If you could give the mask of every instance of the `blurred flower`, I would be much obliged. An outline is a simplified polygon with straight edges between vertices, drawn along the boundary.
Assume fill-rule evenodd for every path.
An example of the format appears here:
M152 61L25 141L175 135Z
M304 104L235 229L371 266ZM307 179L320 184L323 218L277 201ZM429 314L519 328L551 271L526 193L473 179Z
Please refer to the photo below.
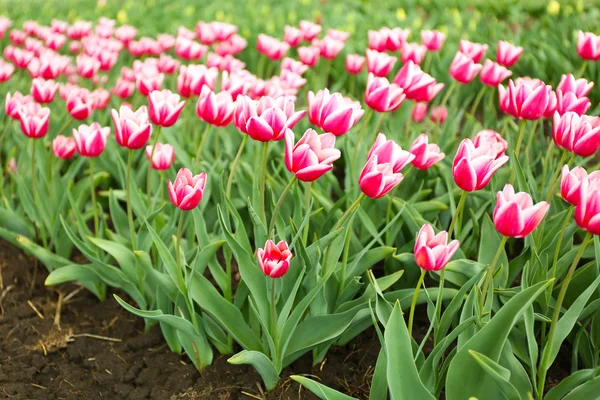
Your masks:
M426 117L427 113L428 107L427 103L423 102L418 102L414 104L411 117L414 122L419 123L424 121Z
M135 84L132 82L122 79L124 78L119 78L116 83L114 88L112 90L113 93L122 99L126 99L130 97L135 89Z
M335 136L331 133L326 133L319 135L312 129L308 129L299 141L294 146L294 134L290 129L286 129L285 134L285 163L288 170L296 176L299 180L307 182L314 181L333 168L332 163L341 157L341 152L335 148Z
M499 64L488 59L486 59L481 70L480 79L483 84L488 86L495 87L499 85L503 81L512 75L512 72L505 67Z
M409 43L405 42L402 47L401 58L403 63L408 63L406 62L411 61L417 64L421 64L427 52L427 47L423 45L416 43Z
M562 93L566 93L570 92L575 94L578 97L582 97L586 96L593 87L595 82L589 82L584 78L577 79L571 74L562 74L560 82L556 88L557 91L562 91Z
M146 158L150 161L152 156L151 166L154 170L158 170L160 171L169 169L173 163L175 158L175 152L173 146L168 144L156 143L156 148L153 153L153 146L151 145L146 146L146 152L145 150Z
M48 132L50 113L50 108L42 107L39 104L31 102L23 106L18 109L21 131L26 136L33 139L38 139L44 137Z
M287 70L297 74L300 75L304 74L309 68L310 67L301 62L288 57L285 57L281 62L280 66L281 70Z
M282 59L290 48L290 45L275 38L264 34L259 34L257 40L256 48L258 52L266 56L271 60L276 61Z
M62 135L58 135L53 139L52 144L52 149L55 156L59 158L67 160L71 158L74 154L76 150L75 140L71 137L66 137Z
M479 63L484 56L488 48L488 44L482 44L471 42L467 40L460 40L459 45L459 51L469 58L475 63Z
M457 81L463 84L466 84L473 80L482 68L482 65L476 63L470 58L461 52L459 50L456 54L450 66L449 72L452 78Z
M175 45L175 54L179 57L189 61L202 59L201 58L205 55L208 50L208 47L187 38L183 37L177 37Z
M67 110L71 116L75 119L80 120L84 120L91 115L93 110L94 100L91 96L90 92L86 89L78 88L72 88L69 93L67 98L66 103Z
M80 125L77 129L73 129L73 139L74 139L77 151L81 156L88 157L97 157L104 151L108 137L110 133L110 127L102 127L98 122L94 122L88 126L84 124Z
M344 41L338 40L327 36L321 40L316 39L312 41L312 45L318 47L320 51L320 56L327 59L331 60L335 59L344 47L345 45Z
M207 86L203 86L196 107L197 114L200 119L212 125L221 127L229 125L233 119L233 115L236 105L230 92L224 91L216 94Z
M175 206L185 211L195 209L202 199L207 179L207 174L203 172L197 175L193 176L190 170L186 168L181 168L178 172L173 184L169 178L168 185L168 189L171 201Z
M5 61L0 59L0 82L5 82L10 79L12 75L14 72L14 67L11 63L6 63Z
M596 61L600 59L600 37L590 32L584 32L578 31L577 51L580 57L585 60Z
M32 80L31 94L35 101L41 104L46 104L52 102L58 90L58 84L52 80L45 80L41 78L36 78Z
M577 97L575 93L571 92L563 93L560 89L555 92L557 100L556 111L561 115L567 112L574 112L578 114L578 115L582 115L590 108L591 104L590 100L586 97Z
M297 51L300 61L310 67L314 66L318 62L320 54L320 49L315 46L311 46L307 47L298 47Z
M346 67L346 71L350 74L358 74L362 71L366 58L357 54L348 54L346 57L346 61L345 65Z
M517 62L523 51L522 47L515 46L508 42L504 41L499 41L498 43L496 57L498 64L507 67L511 67Z
M390 83L386 78L380 77L374 77L372 73L368 75L367 85L364 97L366 104L374 110L378 112L388 112L398 109L406 97L404 90L394 83Z
M264 249L260 248L257 249L257 257L259 266L262 272L267 276L271 278L279 278L286 274L289 268L292 257L292 253L290 251L286 242L282 240L277 244L270 240L267 240Z
M125 45L126 45L130 42L136 37L137 33L137 29L134 27L130 25L123 25L116 29L115 33L115 37Z
M83 54L79 54L76 58L76 68L77 74L86 79L90 79L97 73L100 68L101 64L96 58Z
M560 4L559 2L555 0L551 0L548 4L546 9L549 15L558 15L560 11Z
M497 192L497 201L493 215L494 224L498 232L503 235L509 237L522 238L530 234L539 224L545 215L549 208L549 204L543 201L534 205L531 196L527 193L523 192L515 193L513 186L508 183L501 192Z
M446 107L440 106L436 106L431 109L430 114L430 120L435 123L439 125L442 125L445 121L446 120L448 115L448 111Z
M368 49L366 51L367 68L368 72L378 77L384 77L388 75L393 68L396 61L396 57L391 56L386 53L382 52L378 52L374 50Z
M417 138L412 144L409 151L415 157L412 161L412 165L419 170L425 170L440 161L445 157L445 153L441 152L439 146L435 144L429 144L427 134L423 133L417 137Z
M416 264L421 268L428 271L438 271L445 267L459 247L459 240L453 240L448 244L448 233L445 231L441 231L436 235L433 228L429 223L422 226L417 235L414 248L414 256Z
M315 24L309 21L301 20L299 24L300 31L302 32L303 40L309 42L316 38L320 33L322 29L321 25Z
M490 145L481 145L477 148L469 138L463 140L460 144L453 162L452 172L456 184L462 189L468 192L485 188L493 175L498 169L508 161L509 156L502 156L497 158L497 147Z
M302 31L298 28L287 25L286 25L284 29L285 29L284 37L284 41L290 45L290 46L295 47L299 45L303 39Z
M28 95L23 95L17 91L12 96L10 92L6 94L5 103L5 113L10 117L15 120L19 120L19 109L28 104L33 102L32 96Z
M160 73L156 66L150 67L149 65L143 67L136 75L136 85L139 92L144 96L148 96L150 92L160 90L164 80L164 74Z
M409 100L414 100L418 102L429 102L443 89L444 85L443 83L437 84L434 78L421 70L420 66L409 60L398 72L394 79L394 83L404 90L404 93Z
M440 50L443 45L446 38L445 34L437 30L421 30L421 37L423 45L430 51L434 52Z

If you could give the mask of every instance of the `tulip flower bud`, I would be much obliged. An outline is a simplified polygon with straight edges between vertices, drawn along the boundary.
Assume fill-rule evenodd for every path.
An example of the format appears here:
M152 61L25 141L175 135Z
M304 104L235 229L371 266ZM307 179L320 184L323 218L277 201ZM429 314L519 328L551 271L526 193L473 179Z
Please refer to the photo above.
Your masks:
M473 80L482 68L482 65L476 63L470 58L461 52L457 52L450 66L449 72L452 78L457 81L463 84L466 84Z
M175 124L185 104L185 100L180 102L180 96L171 92L170 90L165 89L161 91L156 90L149 93L148 98L148 108L150 120L155 124L164 127L169 127Z
M290 263L293 256L289 249L288 245L285 241L281 241L277 244L270 240L266 241L264 249L260 248L257 249L257 257L259 266L265 275L272 278L279 278L286 274L289 268Z
M33 98L29 95L23 95L17 91L12 95L9 93L6 94L5 107L5 113L13 119L19 120L19 114L18 112L20 108L28 104L33 102Z
M444 85L443 83L437 84L434 78L421 70L420 66L411 61L407 61L399 71L394 79L394 83L403 89L404 93L409 100L414 100L418 102L429 102L443 89Z
M567 112L562 116L556 111L553 121L553 128L552 132L554 141L559 147L583 157L587 157L593 155L600 147L600 117L584 115L580 116L573 112Z
M513 186L508 183L501 192L497 192L497 203L494 210L493 216L494 224L498 232L505 236L518 238L522 238L530 234L539 224L545 215L549 208L549 204L543 201L534 205L531 196L527 193L523 192L515 193Z
M423 122L426 118L428 109L428 107L427 103L423 102L419 102L414 104L411 117L414 122L419 123Z
M600 37L590 32L584 32L578 31L577 51L580 57L585 60L595 61L600 60Z
M302 32L303 40L309 42L316 38L320 34L322 30L321 25L312 23L312 22L304 20L300 20L299 25L300 31Z
M364 98L367 105L377 112L385 112L394 111L399 108L406 97L402 88L393 83L391 84L386 78L380 77L375 77L373 74L369 74Z
M298 56L301 62L310 67L314 66L318 62L320 55L320 49L315 46L311 46L307 47L298 47L297 52L298 52ZM361 67L362 69L362 64Z
M131 150L140 149L146 145L152 133L152 126L148 121L149 118L146 106L142 106L135 112L130 108L122 105L117 113L116 109L111 110L111 114L115 127L115 136L118 144Z
M50 108L42 107L36 103L31 103L19 108L18 112L22 133L26 136L33 139L40 139L48 133L50 114Z
M569 165L564 165L562 169L561 188L561 196L565 201L574 206L579 205L580 195L580 190L581 182L585 179L592 181L596 181L600 180L600 171L594 171L588 175L586 170L580 167L576 167L569 171Z
M377 77L384 77L388 75L393 68L396 61L396 57L391 56L386 53L382 52L378 52L374 50L366 49L367 71Z
M13 65L2 60L0 60L0 82L5 82L9 80L14 72L14 67Z
M496 153L496 158L504 156L505 152L508 147L508 142L501 137L500 134L493 130L486 129L486 130L479 131L473 139L473 143L476 148L484 146L489 146L493 147Z
M345 62L346 71L350 74L358 74L362 71L366 58L357 54L348 54L346 57L346 64Z
M295 27L294 27L287 25L284 28L284 41L290 45L290 46L295 47L299 45L302 40L303 39L301 30Z
M447 118L448 114L448 111L446 107L438 106L431 108L430 115L430 120L436 124L441 125L444 123Z
M480 79L483 84L488 86L495 87L499 85L503 81L512 75L512 72L505 67L488 59L484 63L480 75Z
M519 78L514 81L509 80L506 90L502 85L498 85L498 90L501 110L517 118L528 120L535 120L540 118L549 112L553 105L551 100L554 93L551 87L538 80L527 78ZM553 99L556 100L556 95Z
M308 92L308 117L311 123L322 129L323 131L332 133L337 136L343 135L351 129L360 119L364 114L364 110L361 109L360 103L345 98L339 93L330 94L328 89L323 89L315 94L311 91Z
M443 45L446 38L446 35L437 30L421 30L421 39L424 46L430 51L434 52L440 50Z
M407 43L405 42L402 47L401 58L402 62L405 63L411 61L418 65L420 65L424 59L427 52L427 47L423 45L416 43Z
M66 103L67 110L72 117L77 120L84 120L90 116L93 110L94 100L90 93L87 89L73 88L69 93L67 98Z
M66 137L62 135L58 135L52 142L52 147L54 155L58 158L67 160L71 158L74 154L76 150L76 145L74 139L70 137Z
M424 224L418 232L414 248L414 256L416 264L421 268L427 271L438 271L445 267L459 247L459 240L453 240L448 244L448 232L442 231L436 235L433 228L430 224Z
M479 63L483 58L488 48L488 44L482 44L471 42L467 40L460 40L459 45L459 51L463 54L469 58L475 63Z
M110 133L110 127L102 127L98 122L94 122L88 126L84 124L80 125L77 129L73 129L73 137L76 147L78 153L83 156L92 158L97 157L104 151L108 137Z
M170 168L173 163L175 158L175 154L173 146L166 144L156 143L156 148L153 153L153 146L150 145L146 146L146 156L149 162L151 158L151 165L154 170L166 170Z
M496 57L498 64L507 67L511 67L516 63L523 52L523 48L521 47L515 46L508 42L504 41L499 41L498 43Z
M427 134L423 133L417 137L417 138L412 144L409 151L415 157L412 161L412 165L419 170L425 170L440 161L445 157L445 153L441 152L439 146L435 144L429 144Z
M505 155L497 158L497 148L492 145L482 145L479 147L475 147L472 141L468 138L463 140L459 146L458 150L453 162L452 172L456 184L462 189L468 192L483 189L489 182L494 173L503 165L508 161L509 157Z
M287 169L296 176L299 180L307 182L314 181L333 168L332 163L341 157L341 152L335 148L335 136L331 133L326 133L319 135L312 129L308 129L300 140L294 146L294 133L288 128L285 134L285 161Z
M182 210L191 210L197 207L203 196L207 178L207 174L203 172L197 175L193 176L190 170L186 168L179 169L179 171L174 182L168 181L168 188L171 201L174 205Z

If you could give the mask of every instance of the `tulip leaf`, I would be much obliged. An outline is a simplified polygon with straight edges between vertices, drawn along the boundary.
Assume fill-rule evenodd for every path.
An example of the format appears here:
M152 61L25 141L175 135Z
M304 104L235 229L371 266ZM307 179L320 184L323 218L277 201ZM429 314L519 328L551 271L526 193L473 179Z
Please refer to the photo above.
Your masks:
M483 369L498 385L499 389L507 400L520 400L521 398L515 387L510 382L510 371L500 365L486 356L473 350L469 350L468 352Z
M185 292L185 288L181 286L186 282L181 281L180 274L176 261L171 253L160 237L148 222L146 226L152 237L154 243L168 275L169 275L172 281L179 291L183 293Z
M137 267L137 260L133 252L122 245L102 239L93 237L88 237L87 239L98 247L111 255L117 262L125 274L131 282L136 282L139 286L142 282L137 282L143 277L140 277Z
M598 393L600 390L600 377L597 377L585 383L571 391L571 392L561 400L573 400L590 399L594 399L598 398Z
M501 239L488 215L485 215L482 226L479 251L477 260L480 264L488 266L491 265L501 243ZM508 278L508 259L504 250L502 250L500 257L496 266L496 271L501 271L495 279L494 287L504 288L506 286Z
M238 365L245 364L249 364L253 366L261 376L265 385L267 390L270 391L276 387L279 380L279 374L271 361L265 354L257 351L253 351L243 350L227 360L231 364Z
M289 377L303 386L309 390L314 394L321 400L357 400L356 398L348 396L311 379L298 375L293 375Z
M567 394L581 385L592 379L596 376L599 371L600 367L594 369L585 369L577 371L572 374L564 379L545 394L544 400L560 400L564 398Z

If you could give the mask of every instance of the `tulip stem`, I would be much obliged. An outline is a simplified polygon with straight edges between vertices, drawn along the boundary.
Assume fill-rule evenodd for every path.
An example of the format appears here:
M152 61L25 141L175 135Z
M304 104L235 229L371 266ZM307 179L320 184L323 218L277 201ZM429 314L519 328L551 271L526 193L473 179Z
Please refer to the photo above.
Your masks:
M417 301L421 286L423 283L426 273L426 269L421 269L421 273L413 295L413 296L409 313L408 328L408 332L410 337L412 337L412 332L414 316L414 313Z
M587 60L584 60L582 65L576 76L578 78L584 77L583 76L587 68L588 62Z
M351 235L351 227L347 231L343 252L342 265L340 273L340 277L337 297L339 298L342 294L345 287L346 276L347 264L348 260L350 243Z
M438 338L439 340L438 334L439 334L438 330L441 317L442 295L444 286L445 278L445 270L443 267L440 272L440 278L439 285L438 294L436 302L434 325L436 329L435 328L434 335L434 347L438 342Z
M369 124L374 112L371 108L368 108L366 112L367 115L364 118L363 122L357 136L354 148L352 157L352 161L350 165L350 171L353 171L356 164L357 155L360 144Z
M275 353L276 351L277 347L276 316L277 318L276 305L276 295L275 297L276 282L274 278L271 278L271 316L271 329L270 327L272 338L274 343ZM272 354L274 360L277 355Z
M407 138L411 138L410 131L412 119L412 114L413 114L416 103L412 102L410 107L407 113L404 130L404 136Z
M98 237L99 231L99 226L97 206L96 199L95 187L94 176L94 159L90 157L89 161L89 165L90 187L91 195L92 211L94 222L94 229L95 237Z
M452 218L448 231L448 236L449 240L451 240L455 227L457 221L460 213L461 214L462 213L468 192L464 191L462 191L460 199L455 212Z
M287 194L298 178L294 175L285 188L281 194L277 202L274 210L272 214L271 219L267 233L267 235L269 238L274 230L275 225L278 214Z
M481 314L483 314L483 310L485 303L488 288L491 283L495 269L501 254L505 247L506 241L507 243L508 238L507 236L503 236L497 251L495 255L491 265L487 272L483 287L482 286L480 305Z
M516 145L515 150L515 157L519 158L518 157L520 153L520 149L522 142L527 121L523 119L521 122L519 131Z
M479 92L478 93L471 108L470 113L473 117L475 117L475 113L477 109L477 108L481 101L486 91L487 87L486 85L483 85Z
M374 143L382 126L384 118L386 114L387 113L380 113L380 115L377 122L374 130L372 142Z
M540 119L534 121L533 126L529 135L529 137L525 149L528 150L532 148L533 139L536 137L536 132Z
M157 133L155 136L150 157L148 161L146 181L146 187L147 195L150 199L151 195L151 186L150 188L151 175L153 160L153 159L158 141L160 136L162 126L159 125L157 129Z
M352 203L350 207L349 207L338 221L333 230L335 231L339 229L342 225L345 220L354 209L358 208L359 205L362 200L365 196L365 194L361 192L361 193L354 203Z
M540 360L537 393L537 398L542 399L546 379L546 375L549 365L547 365L552 351L554 336L556 332L556 328L565 296L570 282L577 266L582 257L585 250L588 245L592 240L592 235L588 232L585 237L583 242L580 244L579 249L572 263L562 284L558 297L556 301L552 318L550 328L542 356Z
M243 133L243 138L234 160L232 163L230 170L230 174L228 178L226 190L226 197L228 198L230 197L233 180L237 166L243 152L248 139L248 135Z
M136 238L135 229L132 211L131 198L131 171L133 155L133 150L130 149L128 152L128 159L126 175L126 189L127 211L128 219L130 234L131 235L132 249L135 250L137 246L136 243Z
M557 168L556 168L551 180L551 184L548 191L546 198L546 202L550 202L555 194L557 187L561 180L559 174L562 169L561 164L563 164L565 160L567 153L563 151L563 156L562 156ZM575 160L576 154L573 154L569 160L568 160L566 165L570 167L574 160Z
M422 69L422 71L428 73L428 72L430 68L433 56L433 53L432 53L428 51L425 55L424 66Z
M266 180L266 174L267 164L269 145L269 141L263 143L263 152L262 159L261 172L259 184L260 206L260 217L262 221L266 224L265 202L266 196L266 190L265 186Z
M386 214L385 226L387 226L389 223L391 219L393 208L393 202L395 193L398 187L399 186L395 186L389 194L389 199ZM391 235L391 233L389 229L386 232L386 241L385 239L386 244L390 245ZM409 168L403 175L403 180L407 178L406 177L414 168L411 164Z
M442 100L440 104L440 106L441 108L445 107L451 95L455 89L457 84L457 81L453 80L448 90Z
M305 212L308 213L309 211L311 197L312 187L312 182L308 182L306 183L305 194ZM303 241L305 245L307 247L307 243L310 225L310 218L308 218L305 225L303 233Z
M9 118L7 114L4 119L4 128L2 132L2 134L0 134L0 171L4 171L3 165L1 160L2 158L2 145L4 137L7 131L11 125L11 120L10 122Z
M211 125L207 123L206 125L207 125L205 130L201 139L201 141L196 153L194 163L195 167L198 167L199 165L200 158L202 154L204 146L208 137L209 136L212 125Z
M353 74L349 76L350 81L349 86L349 92L351 97L354 98L354 95L356 83L356 76L357 75Z
M175 251L176 249L176 260L179 277L181 286L185 288L185 282L181 265L181 240L183 228L183 223L184 211L180 209L180 215L178 224L176 244Z

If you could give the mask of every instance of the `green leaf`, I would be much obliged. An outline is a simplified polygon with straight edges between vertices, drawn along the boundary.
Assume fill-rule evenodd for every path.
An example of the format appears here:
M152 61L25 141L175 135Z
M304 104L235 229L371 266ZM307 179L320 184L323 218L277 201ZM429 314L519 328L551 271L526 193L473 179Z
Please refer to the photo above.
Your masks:
M136 282L139 286L143 282L139 282L140 278L136 265L137 265L137 260L133 252L124 246L115 242L93 237L87 237L88 240L112 256L117 262L123 271L131 282Z
M510 400L522 400L517 390L510 382L510 371L500 365L486 356L473 350L469 350L468 352L483 369L497 384L505 399Z
M154 243L156 247L167 272L175 286L176 286L181 293L186 292L184 287L181 286L185 283L181 281L179 269L176 262L171 253L160 237L150 224L146 223L147 228L150 233Z
M599 371L600 367L595 369L586 369L577 371L572 374L561 381L558 385L554 386L551 390L549 390L543 400L561 400L566 395L570 392L586 382L592 379L596 376Z
M487 214L486 215L483 220L479 251L477 261L483 265L491 265L495 255L501 242L501 239L495 228L493 223ZM495 269L502 272L496 276L500 280L493 285L497 288L502 288L506 287L509 269L508 259L504 250L503 249Z
M386 327L385 334L385 340L387 364L387 380L392 400L410 400L415 399L424 400L428 399L435 400L435 398L426 388L420 379L418 371L413 358L413 352L411 338L406 326L398 301L394 306L392 313Z
M305 387L322 400L357 400L356 398L348 396L326 386L320 383L308 378L298 375L291 375L290 378Z
M596 378L587 382L573 390L569 394L562 399L564 400L569 400L598 399L598 393L600 390L600 377L596 377Z
M271 361L265 354L257 351L253 351L243 350L227 360L231 364L237 365L250 364L255 368L262 378L267 390L270 391L276 387L279 380L279 374Z

